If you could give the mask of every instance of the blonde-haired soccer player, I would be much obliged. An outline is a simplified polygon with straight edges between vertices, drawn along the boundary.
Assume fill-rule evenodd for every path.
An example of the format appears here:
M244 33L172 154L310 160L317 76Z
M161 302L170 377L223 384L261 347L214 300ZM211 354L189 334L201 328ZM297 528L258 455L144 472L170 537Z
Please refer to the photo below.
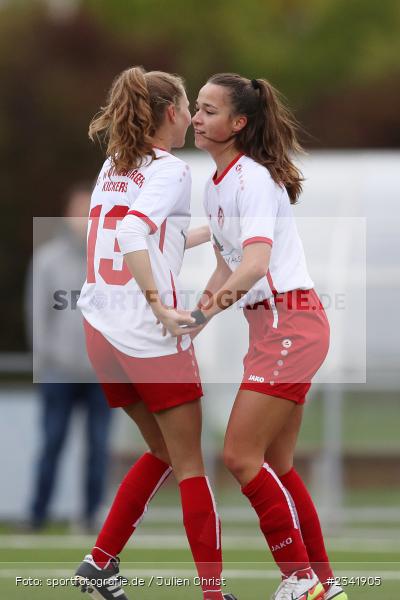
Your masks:
M171 153L171 149L182 147L190 121L189 104L182 80L177 76L157 71L147 72L136 66L119 74L111 88L107 104L90 124L89 137L106 137L108 156L100 172L92 197L89 217L87 277L78 304L84 316L88 353L111 407L122 407L138 426L149 449L131 468L122 482L92 551L78 568L76 575L82 587L107 600L126 598L115 577L118 572L118 555L141 520L153 495L173 470L180 487L184 523L188 539L201 581L204 600L221 600L234 597L222 594L220 581L222 568L220 526L214 498L204 468L201 447L201 387L196 360L190 336L181 332L180 325L194 322L188 313L177 311L181 306L178 276L182 263L190 217L191 174L188 165Z

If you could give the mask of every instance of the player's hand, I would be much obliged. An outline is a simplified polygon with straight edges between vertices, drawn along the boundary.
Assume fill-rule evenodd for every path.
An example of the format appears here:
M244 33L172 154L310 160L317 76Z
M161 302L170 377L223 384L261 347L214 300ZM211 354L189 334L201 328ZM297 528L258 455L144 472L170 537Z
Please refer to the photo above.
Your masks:
M165 336L168 332L175 337L191 332L191 326L195 323L195 319L191 316L190 311L178 310L172 308L164 307L157 315L157 322L162 324L163 328L163 336Z
M204 315L199 307L197 307L192 311L190 312L191 316L199 318L200 317L201 324L193 326L189 326L190 328L188 332L192 340L194 340L197 335L202 331L209 321L210 319L204 321Z

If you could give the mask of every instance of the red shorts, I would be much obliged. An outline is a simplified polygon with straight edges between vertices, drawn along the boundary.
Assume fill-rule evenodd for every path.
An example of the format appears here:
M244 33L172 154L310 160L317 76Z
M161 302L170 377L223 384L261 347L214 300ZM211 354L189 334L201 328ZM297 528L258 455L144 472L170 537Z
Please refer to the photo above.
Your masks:
M133 403L142 401L152 413L200 399L203 395L196 358L192 346L187 350L171 355L148 358L140 358L128 356L117 349L97 330L84 319L84 325L88 355L94 369L105 394L109 405L113 408L127 406Z
M273 299L267 300L245 308L244 313L249 325L249 350L244 359L244 374L240 388L290 400L300 404L305 403L305 397L311 386L311 381L326 357L329 346L329 324L323 307L314 289L310 290L297 290L281 294L276 294Z

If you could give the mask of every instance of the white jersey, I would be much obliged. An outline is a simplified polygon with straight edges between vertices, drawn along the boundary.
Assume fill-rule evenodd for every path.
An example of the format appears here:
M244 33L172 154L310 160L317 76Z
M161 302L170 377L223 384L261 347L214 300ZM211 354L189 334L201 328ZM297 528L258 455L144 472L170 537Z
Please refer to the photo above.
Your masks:
M214 241L229 268L234 271L242 261L244 247L249 244L259 242L267 243L272 247L269 268L264 276L240 299L240 306L250 305L271 297L275 294L297 289L313 289L313 283L308 273L302 243L299 237L290 202L286 189L276 184L272 179L268 170L247 156L239 155L218 178L214 177L210 178L206 185L204 204Z
M125 253L135 249L148 249L154 277L161 300L166 306L183 308L178 279L183 259L187 231L190 223L190 207L191 177L188 165L176 157L160 149L154 149L158 160L147 159L142 167L118 175L109 160L105 161L92 194L88 227L88 258L87 279L83 286L78 304L85 318L92 326L103 334L112 345L125 354L136 357L153 357L174 354L191 346L190 335L172 337L169 333L163 338L161 324L157 324L156 319L148 303L125 263L118 240L118 230L132 219L137 222L138 217L149 226L140 248L134 239L131 248L123 249Z

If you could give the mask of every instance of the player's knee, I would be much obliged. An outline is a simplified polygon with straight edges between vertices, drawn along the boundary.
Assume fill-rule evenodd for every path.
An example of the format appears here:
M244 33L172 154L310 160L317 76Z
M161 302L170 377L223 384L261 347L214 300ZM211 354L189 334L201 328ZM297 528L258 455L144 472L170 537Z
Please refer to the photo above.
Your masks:
M243 456L233 451L233 447L225 446L223 454L223 460L226 467L231 472L234 477L240 481L248 468L248 460Z

